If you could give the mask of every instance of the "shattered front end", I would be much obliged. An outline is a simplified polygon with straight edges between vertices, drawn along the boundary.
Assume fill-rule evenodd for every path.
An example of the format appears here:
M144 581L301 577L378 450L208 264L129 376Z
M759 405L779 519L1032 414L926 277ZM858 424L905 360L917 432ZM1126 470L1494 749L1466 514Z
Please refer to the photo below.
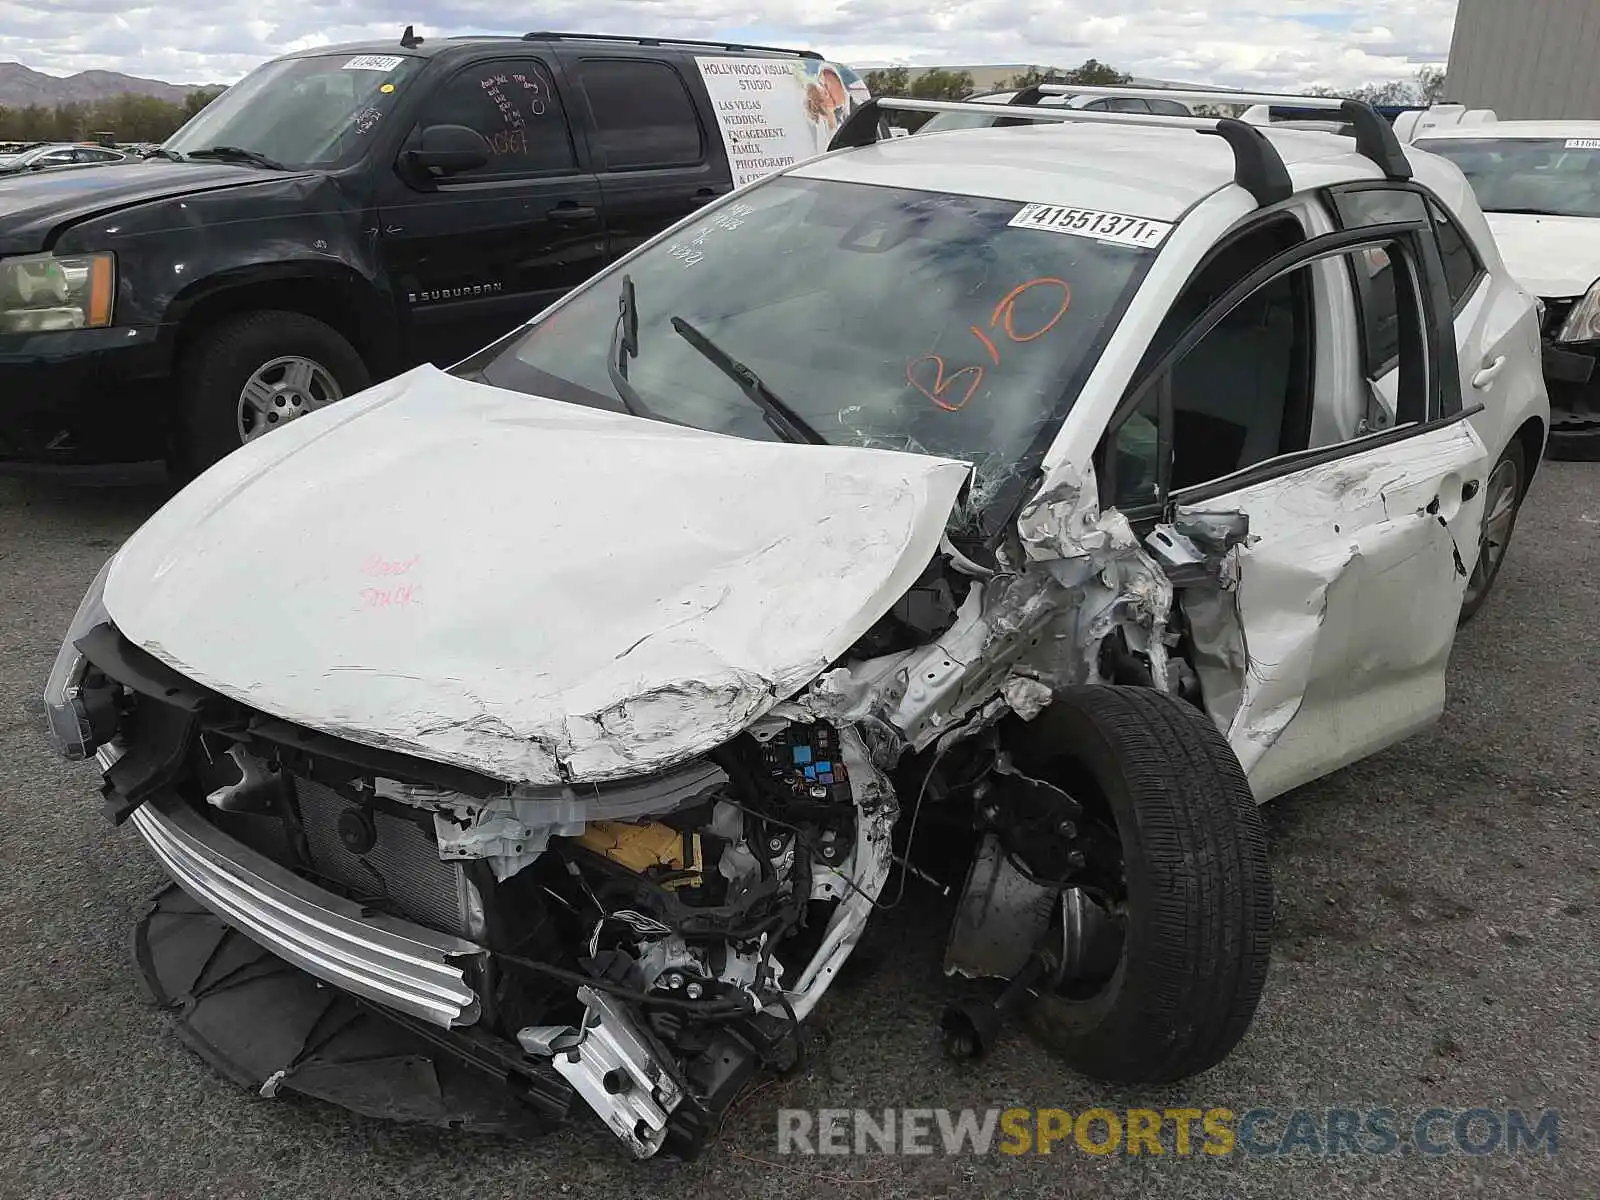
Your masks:
M796 1054L799 1027L853 949L889 870L896 799L853 728L773 719L704 757L649 777L612 784L514 788L475 773L375 750L273 719L186 681L103 623L82 640L84 657L120 690L120 735L98 749L109 815L132 825L181 890L158 894L139 929L139 962L155 999L172 1008L187 1041L227 1074L267 1094L300 1090L373 1115L475 1129L534 1129L588 1106L637 1157L693 1154L755 1072L788 1066Z

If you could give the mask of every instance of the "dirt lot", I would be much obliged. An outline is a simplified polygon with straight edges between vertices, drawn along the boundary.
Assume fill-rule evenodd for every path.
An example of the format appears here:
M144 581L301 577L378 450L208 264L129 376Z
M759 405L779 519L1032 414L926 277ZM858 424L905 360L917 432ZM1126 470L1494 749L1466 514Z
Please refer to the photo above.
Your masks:
M534 1144L406 1131L305 1101L256 1099L222 1080L182 1047L142 998L127 946L133 916L160 876L133 833L113 831L98 814L90 770L51 757L37 697L64 625L96 567L161 499L154 491L73 491L0 479L0 1105L0 1196L84 1196L658 1197L697 1196L1406 1197L1593 1197L1600 1194L1600 1109L1586 1083L1600 1078L1600 655L1592 591L1600 574L1600 470L1553 463L1538 479L1496 597L1458 642L1445 721L1400 747L1274 803L1269 811L1281 915L1267 995L1255 1027L1235 1056L1205 1078L1150 1094L1100 1088L1057 1067L1020 1035L975 1068L942 1060L935 1025L946 994L937 967L948 911L927 891L872 928L865 949L877 965L822 1004L806 1072L746 1096L704 1158L691 1166L625 1163L606 1135L583 1128ZM775 1144L779 1108L1093 1107L1390 1108L1412 1115L1430 1107L1560 1109L1557 1155L1240 1158L1091 1156L1062 1143L1051 1156L779 1157ZM240 626L269 628L293 614L239 613Z

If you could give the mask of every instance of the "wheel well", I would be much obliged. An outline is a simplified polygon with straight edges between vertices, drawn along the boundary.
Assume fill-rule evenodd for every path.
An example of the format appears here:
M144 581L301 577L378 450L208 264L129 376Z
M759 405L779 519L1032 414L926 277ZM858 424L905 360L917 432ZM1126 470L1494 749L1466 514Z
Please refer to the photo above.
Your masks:
M348 341L366 363L375 380L387 374L393 350L392 340L380 319L350 285L332 278L289 277L228 287L199 299L181 320L174 347L174 359L179 361L196 340L225 320L244 313L272 310L298 312L327 324Z
M1541 464L1545 437L1545 425L1538 417L1531 417L1516 432L1515 437L1521 445L1524 453L1525 479L1523 493L1524 497L1530 488L1535 474Z

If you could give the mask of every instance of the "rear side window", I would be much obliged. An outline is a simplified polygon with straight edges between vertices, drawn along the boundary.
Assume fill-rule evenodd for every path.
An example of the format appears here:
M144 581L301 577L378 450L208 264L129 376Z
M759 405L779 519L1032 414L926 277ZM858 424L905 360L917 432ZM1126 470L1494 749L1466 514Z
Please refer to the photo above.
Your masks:
M1151 98L1147 100L1150 111L1157 115L1187 117L1192 115L1191 111L1181 103L1171 100Z
M693 165L703 160L704 144L698 117L684 81L675 69L665 62L622 59L585 59L579 65L579 80L590 106L598 132L597 154L604 169L611 171Z
M1452 305L1458 308L1472 292L1485 271L1471 244L1456 224L1452 222L1442 208L1430 201L1429 208L1435 227L1440 252L1443 262Z
M1367 373L1370 378L1379 379L1396 365L1400 348L1400 303L1391 259L1384 247L1374 246L1347 256L1362 322ZM1392 188L1366 188L1335 193L1332 199L1341 225L1347 228L1424 219L1424 198L1415 191Z
M482 169L452 175L449 182L543 174L576 170L576 160L565 116L547 70L537 59L481 62L455 75L425 102L418 126L448 124L466 126L481 134L489 143L491 159Z
M1150 110L1148 103L1143 98L1118 98L1110 100L1108 106L1111 111L1130 113L1148 114Z

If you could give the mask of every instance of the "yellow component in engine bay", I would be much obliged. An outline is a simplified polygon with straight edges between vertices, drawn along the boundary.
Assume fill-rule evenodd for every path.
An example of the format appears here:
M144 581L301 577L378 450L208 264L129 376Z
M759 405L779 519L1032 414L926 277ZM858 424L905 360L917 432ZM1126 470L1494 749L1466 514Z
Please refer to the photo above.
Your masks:
M700 886L703 861L700 834L680 831L659 823L602 822L589 822L583 834L572 839L577 844L640 875L653 876L665 871L682 873L661 882L662 886L672 888Z

